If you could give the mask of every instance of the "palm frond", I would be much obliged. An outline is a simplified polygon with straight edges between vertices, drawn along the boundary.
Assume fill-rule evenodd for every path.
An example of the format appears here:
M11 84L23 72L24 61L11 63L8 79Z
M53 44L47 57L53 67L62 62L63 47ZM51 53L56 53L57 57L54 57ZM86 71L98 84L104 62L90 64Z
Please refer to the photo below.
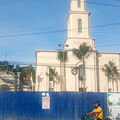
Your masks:
M67 62L68 57L67 56L67 51L59 51L58 54L58 59L62 62Z
M85 43L84 43L80 45L78 49L75 48L72 50L74 55L80 60L83 60L84 58L88 58L90 54L92 51L92 50L91 46L89 46Z
M50 81L53 81L54 79L58 74L56 71L56 69L54 68L49 67L49 73L46 72L46 74L49 78Z
M107 63L109 64L105 64L102 68L102 69L105 73L106 76L112 79L117 77L119 75L117 67L116 67L114 62L110 61Z

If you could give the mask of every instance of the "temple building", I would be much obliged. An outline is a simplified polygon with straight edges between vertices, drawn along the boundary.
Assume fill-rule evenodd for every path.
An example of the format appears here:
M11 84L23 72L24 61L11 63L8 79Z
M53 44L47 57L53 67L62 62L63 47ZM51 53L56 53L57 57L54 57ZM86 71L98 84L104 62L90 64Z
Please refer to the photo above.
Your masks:
M96 50L95 45L95 39L91 38L90 35L90 30L89 23L90 12L86 11L85 4L85 0L71 0L70 4L71 4L70 10L68 14L67 20L68 28L68 34L63 46L62 52L67 51L67 55L68 59L65 63L65 67L60 61L58 58L58 53L61 51L57 50L37 50L36 53L36 85L35 90L38 91L77 91L98 92L120 92L120 81L118 76L118 78L114 78L114 85L112 80L108 80L108 77L102 69L104 65L109 63L109 61L110 61L114 62L119 72L120 68L120 53L113 53L111 52L107 53L100 52ZM85 43L89 46L91 46L93 51L87 59L86 57L85 64L85 84L84 89L82 85L83 79L80 78L84 77L82 75L83 70L82 64L73 54L73 48L79 48L79 46L84 43ZM57 74L54 81L50 80L49 71L50 73L50 68L51 68L56 71ZM63 90L61 86L64 84L63 87L65 84L65 89ZM65 76L64 74L65 71Z

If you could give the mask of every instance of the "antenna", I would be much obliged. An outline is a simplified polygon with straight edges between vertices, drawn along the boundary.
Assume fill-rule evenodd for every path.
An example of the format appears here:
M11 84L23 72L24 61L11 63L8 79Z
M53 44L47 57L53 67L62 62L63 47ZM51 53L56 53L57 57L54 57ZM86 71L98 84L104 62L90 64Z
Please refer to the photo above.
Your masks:
M8 67L7 58L7 50L5 54L5 55L6 67L6 71L8 71Z
M5 57L5 61L7 61L7 52L6 50Z

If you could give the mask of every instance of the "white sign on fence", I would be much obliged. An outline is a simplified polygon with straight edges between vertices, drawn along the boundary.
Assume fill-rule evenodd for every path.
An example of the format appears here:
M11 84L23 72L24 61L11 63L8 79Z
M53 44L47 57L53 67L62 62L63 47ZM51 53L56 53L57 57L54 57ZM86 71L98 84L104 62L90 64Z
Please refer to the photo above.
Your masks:
M42 109L50 109L50 97L48 93L44 93L46 94L42 96Z

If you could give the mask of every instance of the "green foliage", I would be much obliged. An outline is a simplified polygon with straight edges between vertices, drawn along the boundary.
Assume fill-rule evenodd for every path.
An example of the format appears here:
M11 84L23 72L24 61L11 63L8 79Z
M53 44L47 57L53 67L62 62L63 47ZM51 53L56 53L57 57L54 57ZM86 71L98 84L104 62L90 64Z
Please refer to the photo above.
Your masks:
M60 61L60 70L61 72L61 63L62 63L64 67L64 71L63 72L64 74L63 79L60 72L61 79L61 91L66 91L66 68L65 63L66 63L68 58L67 55L67 51L62 50L64 51L59 51L58 54L58 58Z
M62 62L66 62L68 58L67 57L67 51L59 51L58 54L58 59Z
M31 81L30 82L30 77L28 77L29 74L26 69L22 69L22 70L20 74L20 81L22 84L23 85L30 85Z
M0 72L11 71L13 71L14 65L10 65L8 61L0 61Z
M108 78L109 79L107 80L112 79L118 76L118 72L117 67L116 67L114 62L110 61L109 62L109 63L104 65L102 69L105 73L105 74Z
M93 50L92 50L91 46L89 46L85 43L84 43L80 45L78 49L74 48L72 51L76 58L77 57L79 60L79 62L82 61L83 65L80 72L80 69L79 72L79 76L78 77L80 81L83 81L83 87L85 88L86 75L85 72L85 59L89 57L89 56ZM82 87L82 86L81 85L81 87Z
M16 65L16 66L13 70L13 72L23 72L21 71L25 68L18 66L20 65Z
M84 69L83 65L80 65L79 68L78 75L78 79L81 81L83 81L83 77L85 73L84 74Z
M46 73L47 76L49 76L49 80L52 81L54 81L54 79L57 75L59 73L57 73L55 68L53 68L49 67L49 73Z
M35 70L32 66L28 66L26 67L20 68L19 70L21 71L20 76L20 80L23 85L30 85L31 83L31 77L33 81L35 84Z
M34 69L32 69L32 74L33 82L35 85L36 81L36 70Z
M50 85L49 88L50 86L49 90L51 91L54 91L54 87L55 79L58 73L57 73L55 68L53 68L49 67L49 72L47 73L46 71L46 74L49 78L49 85L51 80L53 83L53 87L52 89Z
M85 60L83 59L88 58L92 50L92 48L91 47L86 45L86 43L84 43L80 45L78 49L75 48L72 50L74 55L80 60Z

